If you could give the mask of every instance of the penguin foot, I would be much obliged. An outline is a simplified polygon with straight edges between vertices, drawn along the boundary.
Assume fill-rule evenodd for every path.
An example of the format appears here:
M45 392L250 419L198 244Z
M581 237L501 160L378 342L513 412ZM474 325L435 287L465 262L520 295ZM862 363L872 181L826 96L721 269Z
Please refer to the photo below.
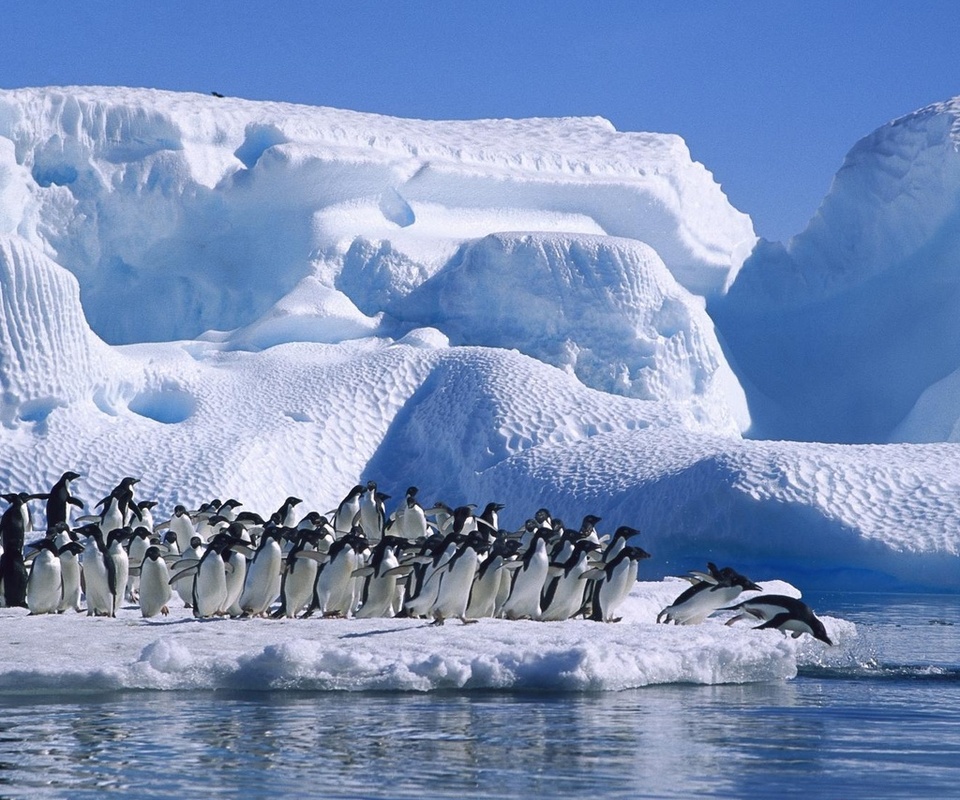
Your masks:
M480 621L477 619L469 619L461 615L459 618L463 625L475 624Z
M165 605L161 607L160 611L163 616L165 616L169 615L169 608Z

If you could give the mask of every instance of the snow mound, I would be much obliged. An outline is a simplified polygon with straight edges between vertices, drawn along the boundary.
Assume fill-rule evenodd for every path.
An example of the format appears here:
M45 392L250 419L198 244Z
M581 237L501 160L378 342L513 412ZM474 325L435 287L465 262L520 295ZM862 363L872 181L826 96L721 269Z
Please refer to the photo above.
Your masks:
M941 402L916 408L909 424L894 433L926 389L960 368L957 345L960 341L960 285L955 274L960 248L960 98L928 107L887 124L855 145L846 158L820 208L806 230L785 245L762 242L745 263L728 295L710 308L748 390L755 436L841 442L882 442L903 437L927 442L953 428L957 417L923 420L923 414L946 410Z
M322 108L135 89L75 87L0 91L0 223L47 252L78 277L90 326L111 344L190 338L210 329L225 331L251 324L311 273L342 269L353 241L388 242L404 263L397 284L421 282L465 241L503 229L584 231L639 239L653 247L682 284L697 293L719 293L729 283L755 239L748 216L734 210L704 167L692 161L683 141L674 135L619 133L604 119L425 122Z
M0 236L0 385L3 391L0 419L8 426L21 422L43 423L54 409L92 396L99 386L99 396L106 398L105 383L120 361L90 330L82 311L77 283L73 276L17 237Z
M443 270L387 310L405 321L435 324L443 329L455 344L474 344L515 349L576 374L584 384L603 391L651 400L686 400L719 430L739 431L750 424L742 391L726 362L702 303L677 284L653 249L637 241L607 237L548 234L493 234L469 245Z

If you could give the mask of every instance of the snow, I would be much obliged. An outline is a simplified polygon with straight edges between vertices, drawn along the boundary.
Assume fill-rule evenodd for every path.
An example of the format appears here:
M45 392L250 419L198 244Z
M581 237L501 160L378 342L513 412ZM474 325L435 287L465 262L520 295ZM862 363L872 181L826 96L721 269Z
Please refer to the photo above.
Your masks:
M434 629L422 620L396 619L228 619L197 620L173 606L169 618L142 619L134 606L127 607L114 619L82 615L28 616L25 609L0 609L0 642L5 652L17 654L0 664L0 694L73 694L126 690L194 690L198 689L392 691L480 690L613 691L665 683L738 683L791 679L801 664L844 664L856 659L856 630L852 623L829 617L823 619L835 646L828 654L822 644L806 637L797 641L777 631L757 631L742 623L729 627L716 618L697 626L656 625L655 614L690 584L673 580L657 583L637 583L621 623L603 624L585 621L543 622L486 619L466 627L454 622ZM793 588L775 581L768 584L771 591L797 593Z
M957 264L960 256L960 100L953 99L896 119L858 142L846 157L828 193L806 230L785 244L762 242L745 263L729 294L710 309L750 396L756 437L845 442L958 441L951 431L960 415L956 401L932 388L960 368ZM928 389L940 396L919 402Z
M507 686L605 689L665 682L789 679L802 659L823 657L821 644L714 623L677 630L650 622L679 591L675 577L711 561L803 589L960 590L960 422L956 260L960 186L958 100L941 103L889 124L854 147L810 228L787 244L756 242L749 217L731 207L710 174L675 135L618 132L602 118L424 122L295 105L111 87L0 90L0 485L7 491L45 492L67 468L82 473L73 490L90 509L126 475L140 477L135 496L158 501L156 520L216 497L241 499L245 509L267 515L292 493L310 510L329 512L356 483L376 479L392 511L412 484L428 504L503 503L502 526L515 531L542 506L575 527L588 512L602 517L601 534L629 524L642 532L635 542L650 553L622 624L484 621L431 631L405 620L293 620L143 621L129 608L116 620L28 616L4 608L3 637L30 658L0 667L0 687L172 687L293 681L307 687L422 689ZM79 651L91 647L73 667L45 643L66 642ZM45 523L34 503L36 537Z

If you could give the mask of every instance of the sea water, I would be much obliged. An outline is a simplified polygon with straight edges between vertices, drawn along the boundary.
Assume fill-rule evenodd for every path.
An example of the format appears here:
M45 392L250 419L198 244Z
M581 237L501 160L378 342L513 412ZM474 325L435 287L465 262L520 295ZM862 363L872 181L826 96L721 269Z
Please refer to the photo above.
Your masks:
M0 703L0 796L273 797L637 797L960 797L960 597L825 595L807 598L820 612L858 623L860 656L848 667L806 668L792 681L718 686L669 685L622 692L551 694L483 692L429 693L142 692L47 701L3 699Z

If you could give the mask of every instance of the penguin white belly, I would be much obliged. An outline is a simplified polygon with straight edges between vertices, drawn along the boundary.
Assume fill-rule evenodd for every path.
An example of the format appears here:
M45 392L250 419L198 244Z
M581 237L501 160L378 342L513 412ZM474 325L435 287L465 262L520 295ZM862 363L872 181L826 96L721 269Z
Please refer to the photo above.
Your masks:
M560 576L552 601L548 607L542 611L540 618L545 621L561 621L569 619L580 611L583 606L587 582L580 577L588 568L587 562L583 561L577 564L568 574Z
M313 560L300 558L286 574L283 581L283 595L285 615L289 618L295 617L308 606L311 600L314 590L319 565Z
M223 612L227 596L226 576L224 563L219 553L209 552L200 563L194 585L194 616L200 618L207 618L215 616Z
M82 565L85 590L85 597L88 616L95 616L106 615L110 613L111 603L108 587L108 581L106 567L101 553L95 548L88 548L84 550Z
M328 563L320 573L317 580L316 600L322 614L340 614L348 617L352 612L352 604L354 596L354 585L352 573L358 566L358 559L354 551L346 549L332 562Z
M117 542L109 549L107 557L113 561L114 576L113 583L109 588L111 607L111 617L116 615L123 603L129 574L129 558L121 543Z
M274 539L258 550L255 557L249 564L243 591L240 598L239 604L244 613L254 617L265 613L279 596L281 577L282 552L280 546Z
M242 593L246 577L247 567L247 558L240 553L231 553L226 562L231 566L233 570L227 571L226 578L227 595L224 603L225 611L231 616L240 616L243 612L239 604L239 600Z
M147 619L163 612L172 597L172 591L169 585L170 573L166 563L161 558L156 560L145 559L141 568L139 591L139 604L142 616Z
M466 616L470 618L493 617L496 610L496 604L501 584L504 579L504 571L502 567L502 559L497 555L498 563L494 563L487 567L482 577L478 574L475 578L470 594L470 598L466 612Z
M67 552L60 556L62 589L61 600L57 610L61 612L71 609L80 611L81 583L81 569L79 560L76 554Z
M447 570L440 585L432 611L434 617L440 620L453 617L464 618L469 600L470 590L477 570L478 562L476 551L470 549L458 557L453 566Z
M61 599L61 566L59 558L52 552L44 549L34 560L27 584L26 597L27 605L31 614L38 614L55 613L58 609Z
M701 623L713 612L733 602L743 592L740 586L706 588L682 603L669 606L661 613L664 617L664 621L684 625Z
M540 615L540 597L548 572L549 565L545 552L542 557L538 555L531 559L526 568L520 567L514 579L510 595L503 608L502 613L509 619L518 619L525 618L538 619Z

